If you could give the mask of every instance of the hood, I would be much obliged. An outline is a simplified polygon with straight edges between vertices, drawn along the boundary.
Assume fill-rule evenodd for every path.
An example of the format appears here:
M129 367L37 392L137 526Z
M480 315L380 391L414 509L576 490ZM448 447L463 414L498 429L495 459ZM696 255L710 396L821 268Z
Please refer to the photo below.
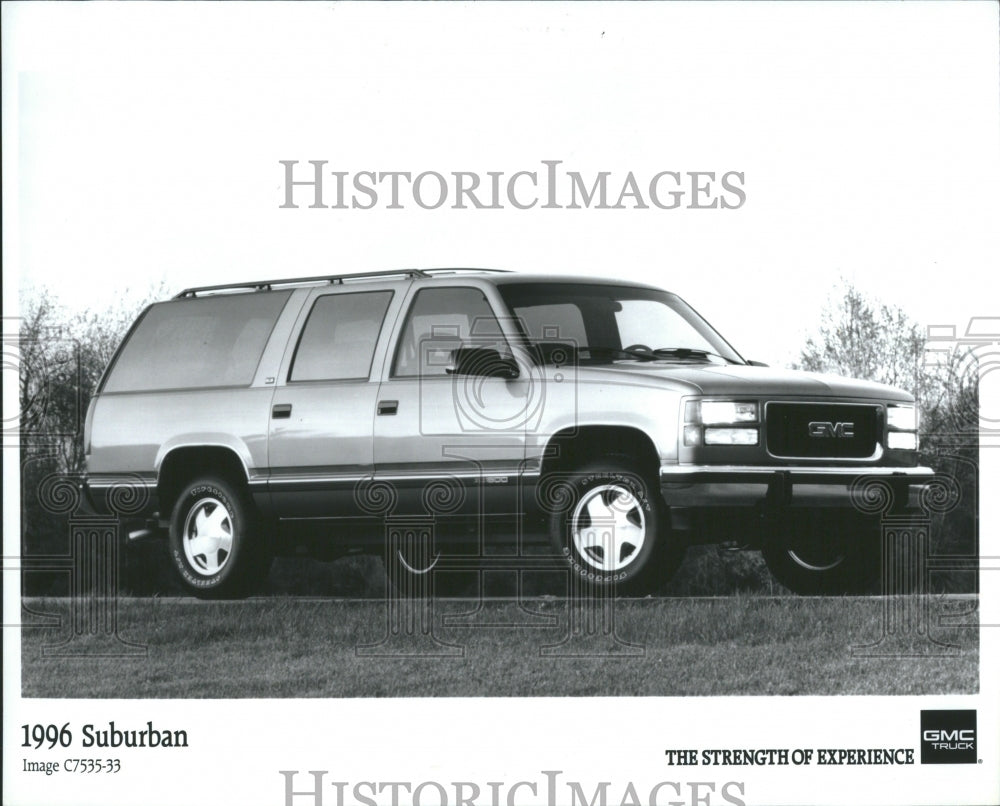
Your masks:
M781 396L863 398L905 402L913 402L913 396L906 391L887 385L828 374L743 365L729 365L625 361L598 367L584 366L578 367L578 377L581 381L606 380L612 383L650 385L680 385L688 388L691 392L706 395L731 395L756 397Z

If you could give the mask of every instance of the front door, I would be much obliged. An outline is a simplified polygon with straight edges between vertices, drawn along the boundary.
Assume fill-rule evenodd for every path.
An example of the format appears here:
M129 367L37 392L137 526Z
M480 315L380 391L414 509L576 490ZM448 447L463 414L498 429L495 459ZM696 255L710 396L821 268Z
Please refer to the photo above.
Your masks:
M518 472L523 461L530 382L523 370L517 379L452 373L457 348L488 348L507 360L513 356L493 310L482 290L470 286L435 286L418 289L412 297L396 341L378 397L374 427L375 481L389 485L398 499L395 513L439 518L444 516L513 513L517 511Z

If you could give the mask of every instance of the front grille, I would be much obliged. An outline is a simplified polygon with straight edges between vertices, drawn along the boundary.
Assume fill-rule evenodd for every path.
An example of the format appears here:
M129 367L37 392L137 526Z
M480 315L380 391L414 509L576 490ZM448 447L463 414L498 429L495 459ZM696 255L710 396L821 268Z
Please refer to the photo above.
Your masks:
M879 437L879 407L872 405L838 405L818 403L798 403L772 402L766 406L766 438L768 451L777 457L800 458L859 459L873 456Z

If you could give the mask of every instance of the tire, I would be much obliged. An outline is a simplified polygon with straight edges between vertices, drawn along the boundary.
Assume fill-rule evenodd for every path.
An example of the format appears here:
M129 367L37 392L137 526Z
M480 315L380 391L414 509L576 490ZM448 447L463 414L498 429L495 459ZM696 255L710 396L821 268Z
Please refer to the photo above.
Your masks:
M238 598L246 595L263 580L269 565L259 520L245 489L219 477L206 477L193 481L180 493L172 513L169 535L170 556L185 591L201 598Z
M464 597L474 596L478 594L477 573L473 570L443 570L437 567L442 554L434 550L427 535L409 533L400 536L391 543L383 559L388 584L400 594L407 597L440 598Z
M557 552L565 556L571 571L587 586L612 587L617 595L644 595L662 587L676 571L684 557L684 547L668 527L669 517L661 497L651 480L631 469L625 459L610 458L585 464L561 480L559 507L554 507L549 518L550 538Z
M799 514L782 522L764 542L762 552L770 572L783 585L798 595L848 595L874 592L880 567L878 555L880 545L877 525L860 518L820 511Z

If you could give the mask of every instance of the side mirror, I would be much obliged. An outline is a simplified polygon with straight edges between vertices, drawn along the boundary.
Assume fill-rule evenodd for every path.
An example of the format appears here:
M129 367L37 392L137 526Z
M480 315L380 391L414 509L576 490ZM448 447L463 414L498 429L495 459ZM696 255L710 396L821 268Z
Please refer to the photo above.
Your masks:
M763 362L752 360L748 360L747 363L749 365L759 367L769 367L769 365Z
M452 352L453 365L447 369L448 374L488 377L495 377L510 380L518 378L520 373L517 363L511 358L503 358L498 350L492 348L478 347L461 347Z

